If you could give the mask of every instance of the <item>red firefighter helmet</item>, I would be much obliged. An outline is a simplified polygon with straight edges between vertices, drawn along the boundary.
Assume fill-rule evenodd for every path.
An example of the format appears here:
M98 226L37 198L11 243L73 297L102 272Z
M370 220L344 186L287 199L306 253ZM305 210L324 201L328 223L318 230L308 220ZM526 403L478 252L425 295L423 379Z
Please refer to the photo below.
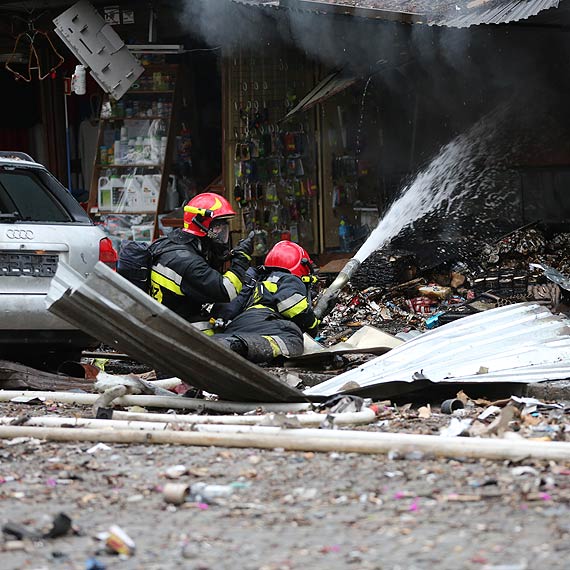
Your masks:
M200 237L203 237L207 235L213 220L219 220L231 218L236 215L229 202L221 195L214 193L201 193L191 199L184 208L184 231Z
M286 240L279 242L270 250L265 259L265 266L268 268L279 268L288 270L292 274L301 277L313 274L313 263L307 251L296 243Z

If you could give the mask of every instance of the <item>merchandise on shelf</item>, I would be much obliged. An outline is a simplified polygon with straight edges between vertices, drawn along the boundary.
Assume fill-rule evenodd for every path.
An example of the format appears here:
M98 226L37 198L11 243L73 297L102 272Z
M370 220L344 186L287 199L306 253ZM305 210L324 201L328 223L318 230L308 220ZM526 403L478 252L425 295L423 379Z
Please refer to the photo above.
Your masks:
M156 212L160 192L161 174L146 174L142 175L136 174L112 174L99 177L98 182L98 196L99 212Z
M144 241L151 242L154 230L154 215L106 214L108 215L102 215L99 221L99 225L112 241L116 250L119 251L121 244L124 240Z
M306 243L312 241L311 203L317 189L310 173L314 170L310 155L306 150L309 146L307 133L303 131L282 131L276 126L259 123L244 138L236 143L234 166L235 183L234 198L241 210L247 230L264 230L268 237L265 241L271 244L283 239ZM261 250L255 254L261 255Z
M191 149L191 139L189 131L185 128L175 132L173 118L181 105L181 99L178 95L178 65L164 63L164 57L144 56L145 72L121 100L117 101L110 99L103 101L100 117L98 147L88 206L89 212L103 227L117 246L124 239L150 242L165 227L158 222L165 212L177 208L181 202L196 191L192 178Z
M116 128L111 125L103 131L103 143L99 150L99 162L101 166L118 166L141 165L157 166L164 164L167 142L167 131L166 122L162 119L134 121Z

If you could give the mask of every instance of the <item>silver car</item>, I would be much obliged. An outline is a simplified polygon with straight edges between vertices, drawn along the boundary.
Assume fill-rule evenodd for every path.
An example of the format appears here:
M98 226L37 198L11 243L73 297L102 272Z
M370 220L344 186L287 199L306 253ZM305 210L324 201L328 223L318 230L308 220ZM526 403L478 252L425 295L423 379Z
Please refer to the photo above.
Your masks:
M59 361L76 358L82 349L94 345L98 342L47 311L45 305L45 297L59 261L64 261L83 275L89 274L98 260L114 266L118 257L111 242L100 228L96 227L72 195L40 164L24 153L0 151L0 358L40 365L49 361L52 366Z

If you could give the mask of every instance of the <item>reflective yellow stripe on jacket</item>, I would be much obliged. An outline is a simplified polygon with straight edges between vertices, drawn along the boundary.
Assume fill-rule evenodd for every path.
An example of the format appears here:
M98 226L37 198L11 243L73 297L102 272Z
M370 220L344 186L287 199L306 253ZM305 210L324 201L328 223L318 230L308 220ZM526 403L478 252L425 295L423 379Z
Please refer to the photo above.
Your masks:
M291 319L308 309L309 305L307 297L299 293L295 293L295 294L286 299L282 302L278 303L277 308L280 313L287 318Z
M237 275L230 270L227 270L223 277L224 286L228 294L230 301L236 298L241 291L243 286L241 281Z
M158 264L152 268L151 275L151 296L161 304L163 299L162 288L182 297L183 294L180 287L183 277L171 269L160 264Z

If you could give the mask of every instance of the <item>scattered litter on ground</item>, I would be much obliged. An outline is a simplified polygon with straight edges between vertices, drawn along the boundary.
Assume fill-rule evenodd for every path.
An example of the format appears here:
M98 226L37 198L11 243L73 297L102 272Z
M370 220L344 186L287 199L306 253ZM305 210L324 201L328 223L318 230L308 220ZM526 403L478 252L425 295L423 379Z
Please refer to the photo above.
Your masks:
M111 553L120 555L124 557L131 557L135 552L135 543L129 535L118 525L112 525L107 532L101 533L97 536L98 539L105 543L106 549Z
M503 370L493 365L492 352L485 353L468 316L500 319L501 311L524 314L548 324L550 333L565 325L566 299L566 281L570 265L555 240L542 239L535 228L526 229L484 249L478 260L455 260L444 267L411 270L415 259L405 253L386 258L374 269L374 255L364 276L341 294L318 339L328 350L327 361L312 357L303 364L318 371L304 370L299 363L285 369L284 380L297 389L312 377L316 383L354 370L353 390L361 385L362 374L384 342L385 361L402 353L413 336L422 342L426 351L420 365L409 369L408 383L429 383L434 373L429 358L440 355L441 379L463 379L450 395L421 391L386 397L337 393L352 388L345 377L326 402L303 403L299 409L265 409L263 402L237 412L222 410L227 421L214 423L218 410L207 409L209 404L226 404L210 393L193 407L157 414L154 399L108 399L96 412L108 411L105 428L84 422L93 420L92 402L60 401L48 394L13 397L1 404L5 422L0 428L14 430L9 439L0 439L0 500L18 524L5 519L1 554L17 561L12 567L47 568L46 556L89 570L103 570L116 562L114 554L144 568L161 567L163 552L168 552L174 564L216 569L238 556L247 570L293 568L292 560L311 568L354 565L364 569L397 565L390 553L395 550L421 565L449 568L476 567L492 570L524 570L530 566L520 556L522 546L545 568L568 554L568 459L531 456L528 451L565 449L570 443L570 406L564 399L530 398L514 388L531 380L565 378L565 362L537 361L545 347L528 328L529 344L520 352L534 363ZM111 375L110 358L102 375L79 395L96 398L110 390L156 395L156 387L169 391L169 402L188 391L190 384L164 387L151 376L131 378L126 360L120 377ZM430 342L446 323L456 324L456 347L464 343L463 362L468 369L453 372L449 338L437 349ZM85 529L86 537L75 534L54 516L42 528L32 516L47 506L63 508ZM368 442L391 436L413 436L408 440L397 438L379 454L369 456ZM64 534L66 545L46 554L33 535L36 531L43 544ZM50 421L58 417L56 441L49 441L49 428L33 422L40 416ZM370 326L406 341L389 347L387 334L380 343L365 337L378 334ZM95 550L89 540L105 527L110 530L98 535L106 549ZM187 435L204 439L187 447L173 443ZM327 445L318 452L303 445L314 438ZM120 431L139 433L133 441L121 443ZM561 350L561 339L545 340L552 352ZM175 439L152 447L154 434ZM255 438L275 443L253 450ZM64 442L71 433L83 434L84 440ZM391 274L379 271L387 262L395 264ZM108 443L98 442L94 433L105 432ZM404 360L393 370L401 374L409 362ZM419 435L435 447L415 444ZM505 383L499 396L489 387ZM491 456L472 454L477 445ZM537 351L528 357L532 340ZM454 446L441 453L440 444ZM271 440L277 434L291 440ZM223 556L215 546L224 543ZM31 430L21 437L17 429Z
M72 530L72 521L70 517L64 513L58 513L49 523L50 528L43 530L34 526L30 526L18 523L8 522L3 525L2 530L4 535L16 540L33 539L31 540L48 539L55 539L67 535Z

